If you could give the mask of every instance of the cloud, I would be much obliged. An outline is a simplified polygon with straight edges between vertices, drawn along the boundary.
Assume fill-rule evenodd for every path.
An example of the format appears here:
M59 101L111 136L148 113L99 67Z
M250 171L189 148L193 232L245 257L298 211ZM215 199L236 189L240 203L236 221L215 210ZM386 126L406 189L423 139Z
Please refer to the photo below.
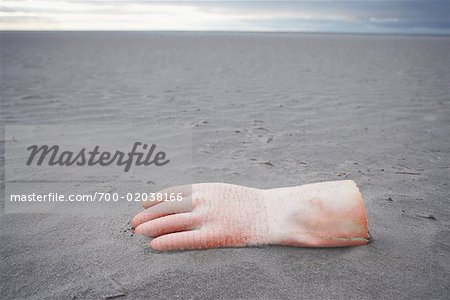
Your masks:
M213 1L209 2L175 1L156 2L152 1L83 1L67 0L63 1L49 0L12 0L0 2L0 25L2 29L19 30L183 30L272 31L314 31L341 32L388 32L411 33L450 33L450 2L444 1L293 1L272 2L262 1Z

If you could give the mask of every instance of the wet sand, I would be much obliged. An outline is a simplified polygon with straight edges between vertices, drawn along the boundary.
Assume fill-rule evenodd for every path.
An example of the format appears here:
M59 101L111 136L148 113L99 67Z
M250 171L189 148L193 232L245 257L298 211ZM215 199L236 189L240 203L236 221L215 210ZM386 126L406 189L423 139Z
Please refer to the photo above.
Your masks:
M116 297L120 299L213 298L447 298L449 294L450 244L449 173L450 159L450 37L432 37L288 34L148 33L11 33L1 32L1 80L2 124L110 124L123 127L124 131L143 126L177 126L191 130L193 138L193 181L198 182L224 182L263 188L298 185L317 181L351 179L358 183L365 201L372 241L368 246L337 249L308 249L273 246L269 247L157 253L148 248L146 238L131 235L128 222L140 208L136 205L107 216L92 216L57 214L3 214L0 219L1 293L3 299L24 298L37 299L50 298L75 299ZM46 183L32 182L31 187Z

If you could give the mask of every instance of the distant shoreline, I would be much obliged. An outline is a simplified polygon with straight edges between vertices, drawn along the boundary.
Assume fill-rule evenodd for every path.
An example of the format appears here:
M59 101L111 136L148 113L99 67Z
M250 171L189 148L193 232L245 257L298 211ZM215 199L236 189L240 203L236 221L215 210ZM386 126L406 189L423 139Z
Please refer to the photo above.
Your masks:
M318 32L296 31L225 31L196 31L188 30L184 31L180 30L176 31L168 30L167 31L163 30L16 30L8 29L6 30L0 30L0 33L13 32L41 32L64 33L145 33L184 34L258 34L272 34L276 35L280 34L285 35L324 35L365 36L390 36L435 37L450 37L450 32L446 34L411 33L376 33L378 32L370 33L366 32L362 33L356 32Z

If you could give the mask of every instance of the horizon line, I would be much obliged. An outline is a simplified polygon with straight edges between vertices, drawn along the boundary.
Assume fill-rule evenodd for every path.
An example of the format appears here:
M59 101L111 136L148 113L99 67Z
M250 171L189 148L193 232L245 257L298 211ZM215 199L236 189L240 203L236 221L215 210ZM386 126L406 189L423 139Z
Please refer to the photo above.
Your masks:
M341 31L286 31L288 30L280 31L276 30L272 31L256 30L149 30L145 29L141 30L135 30L107 29L103 30L99 29L93 30L73 29L75 30L67 29L62 30L56 29L25 29L0 29L0 32L75 32L115 32L137 32L160 33L245 33L268 34L319 34L342 35L376 35L399 36L433 36L450 37L450 33L432 33L410 32L361 32L347 31L349 32Z

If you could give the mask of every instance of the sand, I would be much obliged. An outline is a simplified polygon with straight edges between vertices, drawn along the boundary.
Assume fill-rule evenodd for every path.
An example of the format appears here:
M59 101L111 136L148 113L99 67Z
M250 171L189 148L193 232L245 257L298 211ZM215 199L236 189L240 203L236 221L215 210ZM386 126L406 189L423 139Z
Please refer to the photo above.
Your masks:
M373 241L367 246L337 249L308 249L272 246L259 248L221 249L167 253L156 253L148 248L146 238L131 235L128 222L140 209L137 204L109 215L29 214L3 214L0 220L1 298L62 299L109 298L126 299L207 298L397 298L449 298L450 262L449 196L450 128L450 37L438 37L284 34L175 33L13 33L1 32L1 80L2 124L71 124L114 125L129 131L146 126L171 126L185 128L193 133L193 182L225 182L261 188L271 188L327 180L351 179L359 183L365 202ZM31 189L46 183L29 182ZM2 142L2 158L5 146L11 137Z

